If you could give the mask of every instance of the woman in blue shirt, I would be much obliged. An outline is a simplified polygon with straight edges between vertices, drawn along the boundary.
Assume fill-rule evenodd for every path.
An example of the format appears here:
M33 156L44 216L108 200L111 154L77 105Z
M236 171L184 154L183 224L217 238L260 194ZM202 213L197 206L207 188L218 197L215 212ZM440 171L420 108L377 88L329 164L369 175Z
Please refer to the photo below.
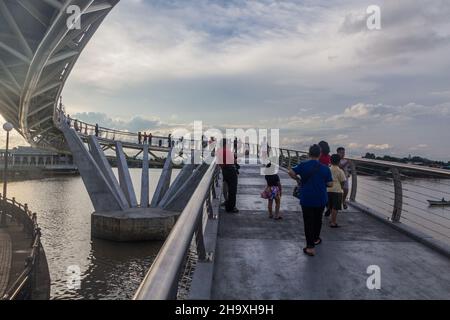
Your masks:
M312 145L309 150L309 154L310 160L301 163L289 170L290 177L296 180L301 185L300 192L300 204L302 208L306 241L307 245L302 251L309 256L315 256L314 246L321 243L320 232L321 232L323 212L328 201L327 188L333 186L331 171L327 166L320 164L319 159L321 152L319 145Z

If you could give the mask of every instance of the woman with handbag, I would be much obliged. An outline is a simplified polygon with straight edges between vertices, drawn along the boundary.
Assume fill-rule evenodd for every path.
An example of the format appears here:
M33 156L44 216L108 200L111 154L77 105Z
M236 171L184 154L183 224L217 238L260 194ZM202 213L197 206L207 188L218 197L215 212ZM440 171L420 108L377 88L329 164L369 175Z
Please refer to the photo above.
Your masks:
M317 145L312 145L309 150L309 154L310 160L301 163L289 170L290 177L294 179L301 185L300 192L300 203L303 215L305 236L307 244L303 251L306 255L311 256L315 255L314 247L322 242L320 235L322 223L323 212L328 201L327 188L333 186L333 181L330 169L318 161L321 154L321 148Z
M279 174L269 174L264 176L267 184L265 189L261 195L263 198L268 200L268 204L269 218L273 218L276 220L281 220L282 216L280 213L280 209L282 190ZM275 200L275 217L273 214L273 203ZM269 162L266 166L266 168L271 168L271 163Z

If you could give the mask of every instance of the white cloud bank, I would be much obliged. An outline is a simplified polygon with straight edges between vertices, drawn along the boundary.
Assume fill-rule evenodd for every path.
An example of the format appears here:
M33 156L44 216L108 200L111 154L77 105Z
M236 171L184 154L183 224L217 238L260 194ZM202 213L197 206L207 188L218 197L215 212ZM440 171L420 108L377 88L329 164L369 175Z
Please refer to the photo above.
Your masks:
M448 127L442 127L449 120L450 54L450 3L446 0L379 0L382 11L382 31L371 32L365 27L366 7L374 3L365 0L207 1L153 1L121 1L104 23L87 47L74 70L65 92L67 105L72 113L92 110L107 114L113 119L125 119L131 130L139 127L156 125L153 118L167 125L176 113L183 122L201 120L212 125L231 123L236 126L265 126L286 129L286 143L324 138L364 150L369 145L377 146L390 145L386 152L407 152L423 143L429 148L417 148L417 152L428 152L432 156L449 157L450 143L441 138L450 135ZM132 110L137 119L128 116Z

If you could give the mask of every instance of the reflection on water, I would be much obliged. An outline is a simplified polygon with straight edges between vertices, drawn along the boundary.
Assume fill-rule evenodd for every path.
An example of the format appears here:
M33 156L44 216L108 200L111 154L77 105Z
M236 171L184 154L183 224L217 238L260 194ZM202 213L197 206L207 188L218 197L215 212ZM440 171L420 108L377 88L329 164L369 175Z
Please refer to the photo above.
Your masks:
M8 197L15 197L20 203L28 203L31 210L37 212L39 224L42 230L42 240L46 253L49 265L52 283L51 294L51 299L127 299L131 298L157 254L162 244L161 242L146 242L120 243L100 240L91 238L91 214L93 210L90 200L80 177L58 177L39 180L16 182L8 183ZM81 288L68 289L67 282L69 278L66 273L68 266L79 266L81 273ZM161 173L161 169L150 169L150 195L154 192L158 180ZM140 169L130 169L138 201L140 197ZM177 176L179 170L174 170L172 180Z

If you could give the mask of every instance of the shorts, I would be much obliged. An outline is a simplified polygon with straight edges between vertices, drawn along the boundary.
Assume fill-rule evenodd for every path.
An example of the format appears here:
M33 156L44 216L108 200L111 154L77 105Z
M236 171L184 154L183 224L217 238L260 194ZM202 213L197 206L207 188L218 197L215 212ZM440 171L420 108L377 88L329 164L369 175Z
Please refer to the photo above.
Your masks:
M280 188L277 186L270 186L269 188L268 186L269 196L268 200L273 200L279 197L280 195Z
M332 192L328 192L328 207L329 209L342 210L343 194L341 193Z
M349 190L349 180L347 180L349 179L345 180L343 189L345 190Z

